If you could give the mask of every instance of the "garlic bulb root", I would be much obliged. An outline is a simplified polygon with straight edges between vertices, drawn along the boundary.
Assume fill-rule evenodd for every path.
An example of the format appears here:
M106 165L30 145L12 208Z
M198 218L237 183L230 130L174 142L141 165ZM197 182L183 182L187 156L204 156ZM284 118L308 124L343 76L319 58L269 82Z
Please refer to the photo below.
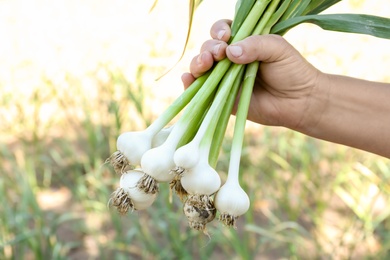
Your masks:
M132 166L124 155L123 153L118 150L119 151L114 152L110 157L106 159L106 163L110 163L114 169L115 172L118 173L122 174L127 171L130 170L134 169L134 166Z
M120 215L125 215L129 210L133 211L135 209L134 206L134 205L131 199L128 195L123 188L118 188L117 190L113 192L110 199L108 203L109 206L113 206L116 208Z
M159 185L158 181L151 176L145 173L140 179L138 182L136 187L147 194L157 194L159 191Z
M180 178L187 170L185 168L178 166L177 166L171 170L171 174L175 174L175 177L177 174Z
M225 225L229 227L234 227L232 228L236 229L236 221L238 218L238 216L234 216L230 214L226 213L221 213L218 219L221 222Z
M194 195L190 195L185 202L183 211L187 218L189 222L190 227L196 230L202 231L206 234L206 224L210 222L215 218L216 214L216 210L214 206L213 200L207 195L200 195L196 194Z
M184 201L187 196L188 196L188 192L184 189L181 183L181 178L179 175L175 175L174 179L171 181L169 185L171 190L175 192L181 201Z

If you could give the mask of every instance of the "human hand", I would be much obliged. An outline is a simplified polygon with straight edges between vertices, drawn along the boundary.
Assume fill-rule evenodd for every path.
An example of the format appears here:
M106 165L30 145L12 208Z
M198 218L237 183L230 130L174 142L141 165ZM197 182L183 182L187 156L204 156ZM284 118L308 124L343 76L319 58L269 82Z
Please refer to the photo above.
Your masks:
M183 74L182 79L185 89L196 79L212 67L214 63L228 57L232 62L240 64L247 64L257 60L261 62L255 83L248 114L248 119L255 122L268 125L284 126L293 129L298 129L304 127L305 121L310 120L312 124L314 118L319 115L308 115L308 111L314 111L318 112L319 107L311 108L313 106L312 93L315 92L324 75L304 59L300 53L283 38L277 35L273 35L251 36L243 40L230 45L227 44L231 33L230 27L231 21L227 20L220 20L213 25L210 32L212 39L205 42L201 48L200 54L193 58L190 64L190 73Z

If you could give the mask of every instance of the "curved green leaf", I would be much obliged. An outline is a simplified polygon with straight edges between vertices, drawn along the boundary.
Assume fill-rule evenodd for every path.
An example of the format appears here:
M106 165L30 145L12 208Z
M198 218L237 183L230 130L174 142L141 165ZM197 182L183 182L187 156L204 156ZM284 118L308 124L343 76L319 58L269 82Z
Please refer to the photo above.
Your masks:
M303 13L303 14L308 15L317 14L327 9L331 6L341 1L342 0L312 0Z
M255 2L255 0L238 0L236 3L235 9L235 13L231 28L231 37L233 38L236 34L247 16L249 13Z
M296 17L278 23L272 28L271 33L276 34L284 34L288 30L302 23L312 23L317 25L323 29L327 30L343 32L363 34L371 35L376 37L390 39L390 19L382 17L362 14L326 14L322 15L311 15Z
M273 13L273 14L270 18L270 19L267 23L263 31L263 34L269 34L269 31L270 33L272 27L278 22L289 6L291 2L291 0L286 0L282 2L277 11Z
M292 17L301 16L302 14L310 3L312 1L308 0L293 0L283 15L280 20L282 21L287 20Z

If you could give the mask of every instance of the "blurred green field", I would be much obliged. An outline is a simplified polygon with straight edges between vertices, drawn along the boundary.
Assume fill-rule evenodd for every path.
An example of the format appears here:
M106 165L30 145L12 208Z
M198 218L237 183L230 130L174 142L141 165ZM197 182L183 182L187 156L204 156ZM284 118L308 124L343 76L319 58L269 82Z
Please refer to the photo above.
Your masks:
M118 185L119 177L104 160L115 150L116 137L123 131L144 129L181 91L180 74L187 70L190 58L199 48L204 36L192 39L187 54L178 66L158 83L153 81L177 61L183 42L176 39L169 24L160 33L145 24L134 29L134 21L140 17L128 17L128 12L144 12L144 21L150 17L159 21L157 15L167 10L163 1L149 17L147 11L153 1L146 1L138 6L134 2L112 1L93 2L61 1L51 5L44 1L34 1L36 13L25 17L29 8L17 6L19 1L2 1L0 5L1 18L0 35L10 36L0 49L0 131L0 259L390 259L390 160L350 148L313 139L283 128L265 127L248 123L241 167L241 183L252 199L250 211L240 218L237 229L229 229L214 221L208 227L209 236L188 229L179 198L169 193L168 184L162 185L158 200L147 210L132 213L122 217L107 206L108 199ZM366 68L353 67L371 60L374 54L366 55L364 50L370 49L372 38L363 36L347 36L329 33L319 34L323 42L330 41L329 34L338 39L364 42L360 47L350 46L348 41L339 46L311 45L299 36L306 31L318 30L311 27L302 27L301 31L286 35L311 62L330 72L390 82L388 71L390 63L388 47L378 57L379 62ZM231 132L229 128L217 168L224 180L227 171ZM49 32L56 36L61 33L57 43L45 34L34 34L48 19L59 26ZM362 11L366 8L365 1L343 1L338 10ZM212 22L228 14L220 12L209 16L193 30L207 31ZM343 57L337 51L332 59L327 51L337 49L345 52L345 45L352 47ZM68 21L67 15L75 15L74 26L60 27L61 22ZM199 9L200 15L213 5L206 0ZM135 51L130 42L143 43L145 49ZM149 29L151 33L141 39L139 32ZM88 31L92 35L87 35L77 30L78 25ZM386 6L386 1L378 1L374 8ZM41 24L33 20L50 14ZM388 41L378 40L379 46L388 46ZM127 56L139 51L134 60ZM39 41L41 36L46 45ZM113 18L115 23L107 24ZM178 9L187 7L181 4Z

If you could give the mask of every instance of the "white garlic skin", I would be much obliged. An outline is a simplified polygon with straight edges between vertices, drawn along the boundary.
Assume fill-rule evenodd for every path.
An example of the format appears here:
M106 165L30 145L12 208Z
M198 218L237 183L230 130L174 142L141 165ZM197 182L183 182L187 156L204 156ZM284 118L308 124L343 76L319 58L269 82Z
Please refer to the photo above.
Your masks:
M151 146L152 148L157 147L163 144L166 140L171 132L173 128L173 126L168 127L164 128L163 129L159 131L156 135L153 136Z
M144 131L136 131L132 132L126 132L121 134L117 139L117 148L127 159L131 165L138 166L144 153L150 149L151 149L152 138L148 132Z
M199 147L198 145L192 142L189 143L177 149L174 154L174 162L176 166L181 168L185 170L188 170L194 167L199 161L200 156Z
M138 170L131 170L126 172L121 176L120 181L120 187L125 191L132 201L136 210L142 210L147 208L152 205L155 200L157 196L157 194L148 194L136 187L138 182L144 174L142 171Z
M241 187L238 183L231 181L227 181L218 191L215 196L214 203L217 210L222 214L229 214L235 217L241 216L247 212L250 206L250 200L247 194Z
M175 175L170 172L175 166L173 159L174 150L164 144L162 145L151 149L145 152L141 159L141 167L144 172L152 177L159 182L168 182L172 180Z
M188 170L181 178L181 184L184 189L190 194L196 194L211 195L218 191L221 185L221 180L219 174L205 161L201 160L194 168Z

